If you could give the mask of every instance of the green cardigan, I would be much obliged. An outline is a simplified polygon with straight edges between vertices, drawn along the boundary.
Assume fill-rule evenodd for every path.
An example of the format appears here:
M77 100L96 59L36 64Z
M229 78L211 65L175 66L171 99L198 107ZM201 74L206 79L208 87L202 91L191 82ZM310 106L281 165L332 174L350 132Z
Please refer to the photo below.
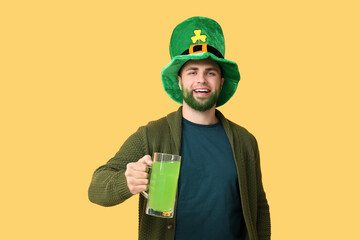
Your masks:
M127 186L125 175L126 165L131 162L136 162L145 155L151 155L155 152L163 152L175 154L180 154L182 129L182 106L178 111L171 113L165 117L149 123L145 126L141 127L132 135L126 140L116 155L112 158L104 165L98 168L94 173L89 189L89 198L91 202L104 206L113 206L121 203L132 196ZM245 129L228 120L216 109L216 115L222 123L231 145L233 151L238 173L239 179L240 194L243 212L247 230L247 235L244 239L255 240L266 240L270 239L270 218L269 209L262 183L259 154L257 143L255 138ZM175 232L176 211L174 218L168 219L153 217L145 214L146 199L139 193L139 239L154 240L174 240Z

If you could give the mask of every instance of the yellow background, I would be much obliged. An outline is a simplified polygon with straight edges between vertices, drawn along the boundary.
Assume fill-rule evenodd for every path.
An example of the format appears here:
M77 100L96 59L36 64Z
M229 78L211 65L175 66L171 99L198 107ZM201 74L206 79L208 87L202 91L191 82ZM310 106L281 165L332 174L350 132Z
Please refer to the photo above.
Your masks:
M223 28L226 42L226 58L237 62L242 76L237 92L227 104L219 108L228 118L245 127L257 137L260 147L264 185L270 205L272 224L272 240L329 239L360 239L359 228L359 138L360 134L359 121L359 55L359 7L355 0L317 1L169 1L13 1L0 2L0 50L1 156L0 239L137 239L137 197L133 197L121 205L109 208L101 207L88 202L87 191L93 171L113 156L126 138L140 126L177 109L179 105L172 101L163 90L159 72L169 61L168 45L172 29L182 20L195 15L206 16L217 20Z

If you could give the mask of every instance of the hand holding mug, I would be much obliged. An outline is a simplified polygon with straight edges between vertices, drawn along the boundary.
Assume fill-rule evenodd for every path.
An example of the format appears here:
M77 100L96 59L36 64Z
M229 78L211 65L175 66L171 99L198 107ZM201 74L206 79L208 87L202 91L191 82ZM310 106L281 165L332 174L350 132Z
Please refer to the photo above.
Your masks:
M149 180L148 179L148 172L147 174L148 166L146 165L152 165L152 160L150 155L146 155L140 159L136 162L128 163L127 166L125 173L128 188L132 194L136 194L146 190L148 185Z

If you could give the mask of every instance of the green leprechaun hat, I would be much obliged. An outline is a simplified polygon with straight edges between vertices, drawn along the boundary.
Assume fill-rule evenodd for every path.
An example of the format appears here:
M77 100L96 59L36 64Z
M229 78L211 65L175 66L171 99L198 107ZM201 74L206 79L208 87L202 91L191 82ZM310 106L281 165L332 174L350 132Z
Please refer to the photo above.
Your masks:
M224 37L220 25L215 21L211 19L203 17L192 17L180 23L173 31L170 42L170 50L171 62L161 70L161 74L162 82L165 90L170 97L175 101L181 104L183 103L183 96L178 84L178 72L182 66L184 64L189 60L196 60L209 58L215 61L220 65L224 79L223 87L219 96L216 106L218 107L224 104L232 97L235 92L240 79L240 75L237 64L234 62L224 59L225 51Z

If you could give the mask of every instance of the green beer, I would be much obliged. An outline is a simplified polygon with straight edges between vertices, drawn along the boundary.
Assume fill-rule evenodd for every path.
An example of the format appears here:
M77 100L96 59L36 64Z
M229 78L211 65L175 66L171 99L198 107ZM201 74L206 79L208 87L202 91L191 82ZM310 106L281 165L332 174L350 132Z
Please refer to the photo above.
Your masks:
M180 168L180 161L167 161L159 162L155 161L152 166L150 182L149 191L149 197L148 208L160 212L169 212L173 211L176 194L178 179Z

